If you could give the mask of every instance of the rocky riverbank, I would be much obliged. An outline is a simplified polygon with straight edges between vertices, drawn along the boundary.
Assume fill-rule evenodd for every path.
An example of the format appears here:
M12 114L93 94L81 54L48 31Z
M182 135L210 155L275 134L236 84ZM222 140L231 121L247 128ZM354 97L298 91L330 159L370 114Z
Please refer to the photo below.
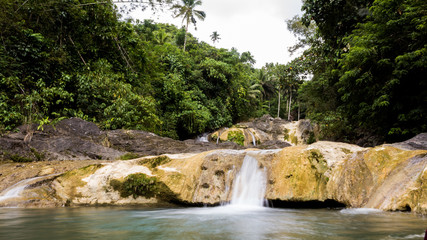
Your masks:
M245 137L242 145L237 143L223 142L224 146L232 146L236 149L214 149L221 147L221 142L198 143L194 140L179 143L181 147L168 148L182 153L158 154L154 151L152 155L128 160L102 160L46 161L26 163L3 163L0 174L0 189L3 195L15 184L24 179L40 177L29 182L19 195L0 200L0 206L40 207L84 205L115 205L146 204L155 206L172 203L198 205L215 205L230 201L234 178L240 169L244 158L248 155L257 159L259 166L266 169L268 179L267 183L266 198L278 206L291 206L302 205L307 207L324 206L343 206L357 208L363 207L394 211L411 211L423 214L427 214L427 148L427 134L422 134L406 142L389 145L385 144L374 148L364 148L350 144L322 141L311 144L304 144L304 138L292 146L274 149L258 149L262 142L277 141L284 137L277 133L274 137L257 138L253 147ZM108 140L104 147L120 152L117 156L145 146L143 139L131 137L132 131L119 130L115 134L128 134L128 140L118 140L113 133L89 134L80 137L93 143L106 136ZM256 126L240 125L230 132L241 129L244 136L248 135L253 140L251 134L245 134L244 130L251 131L254 136L261 136L255 131L264 131ZM186 149L192 144L199 147L193 153ZM215 147L204 152L202 148L210 146ZM279 128L276 133L290 132ZM223 137L222 133L218 131L216 136ZM154 136L147 132L144 136ZM163 146L159 140L158 145Z

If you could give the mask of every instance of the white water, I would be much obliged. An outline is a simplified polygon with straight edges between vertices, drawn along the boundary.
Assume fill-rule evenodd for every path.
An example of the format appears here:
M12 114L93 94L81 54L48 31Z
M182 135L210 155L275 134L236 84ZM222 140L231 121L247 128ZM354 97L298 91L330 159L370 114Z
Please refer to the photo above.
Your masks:
M256 140L254 134L250 131L248 132L251 134L252 138L253 146L256 146Z
M34 181L44 177L46 177L47 176L42 176L40 177L36 177L23 180L19 182L4 190L0 195L0 202L8 200L14 198L20 197L22 192L23 192L28 185Z
M238 206L263 207L265 204L266 206L264 197L265 195L267 181L266 172L265 168L260 168L256 159L252 156L246 155L243 162L242 166L239 172L236 176L234 180L233 185L232 197L230 205L233 206Z
M208 133L204 133L200 135L196 138L196 142L209 142L208 137Z

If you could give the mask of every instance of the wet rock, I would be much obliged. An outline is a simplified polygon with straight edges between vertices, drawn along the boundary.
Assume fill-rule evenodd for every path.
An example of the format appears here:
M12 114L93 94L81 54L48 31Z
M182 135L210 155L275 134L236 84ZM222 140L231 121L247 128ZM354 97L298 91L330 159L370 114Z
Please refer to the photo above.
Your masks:
M119 193L111 187L111 180L123 181L129 174L142 173L155 178L167 188L174 202L199 205L205 204L214 205L231 200L234 179L239 170L246 155L254 157L267 172L268 182L266 192L267 199L284 203L315 202L335 202L348 207L369 207L387 210L410 210L419 213L427 214L427 191L425 187L427 180L427 150L404 150L386 145L370 148L363 148L350 144L326 142L317 142L316 144L295 146L272 150L214 150L200 153L166 154L168 160L152 166L144 164L157 157L148 157L125 161L116 161L106 164L96 164L69 172L41 185L35 185L30 189L26 189L28 196L40 196L35 199L44 199L43 195L50 192L55 193L56 200L51 196L45 197L56 204L69 201L73 204L111 204L115 205L132 204L158 204L168 198L160 196L153 198L121 198ZM26 163L25 169L29 168Z

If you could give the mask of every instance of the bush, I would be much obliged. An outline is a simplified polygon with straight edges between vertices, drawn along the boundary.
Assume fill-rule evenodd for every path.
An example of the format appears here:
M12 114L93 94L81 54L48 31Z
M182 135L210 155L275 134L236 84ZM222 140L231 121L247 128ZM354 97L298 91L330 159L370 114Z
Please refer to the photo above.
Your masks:
M242 146L244 146L244 141L245 139L243 133L239 131L230 131L228 134L227 140L230 141L234 142Z
M314 132L310 132L309 135L308 139L307 140L307 144L311 144L316 142L316 140Z
M120 192L120 196L124 198L128 197L132 195L134 199L138 197L138 196L142 196L147 198L151 198L156 196L159 192L158 180L154 177L150 177L142 173L138 173L136 174L132 174L126 177L125 181L121 182L116 179L110 180L110 185L115 190Z

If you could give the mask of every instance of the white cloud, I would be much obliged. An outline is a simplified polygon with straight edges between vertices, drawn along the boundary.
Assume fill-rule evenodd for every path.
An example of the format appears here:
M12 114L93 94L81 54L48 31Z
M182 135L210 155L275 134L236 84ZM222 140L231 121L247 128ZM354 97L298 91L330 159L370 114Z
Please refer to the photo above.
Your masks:
M255 67L261 67L270 62L286 63L292 59L287 50L288 47L293 45L297 39L287 30L285 21L296 15L301 15L300 9L302 4L300 0L204 0L202 5L198 7L198 10L204 10L207 16L205 21L197 21L197 32L192 25L189 30L196 37L200 40L208 43L212 43L210 39L212 32L217 31L220 35L220 39L216 46L230 49L233 47L237 48L240 52L250 51L257 62ZM181 27L182 19L174 19L171 12L166 10L162 13L158 13L154 16L148 9L144 12L132 12L131 17L138 19L143 19L150 18L157 22L170 23Z

